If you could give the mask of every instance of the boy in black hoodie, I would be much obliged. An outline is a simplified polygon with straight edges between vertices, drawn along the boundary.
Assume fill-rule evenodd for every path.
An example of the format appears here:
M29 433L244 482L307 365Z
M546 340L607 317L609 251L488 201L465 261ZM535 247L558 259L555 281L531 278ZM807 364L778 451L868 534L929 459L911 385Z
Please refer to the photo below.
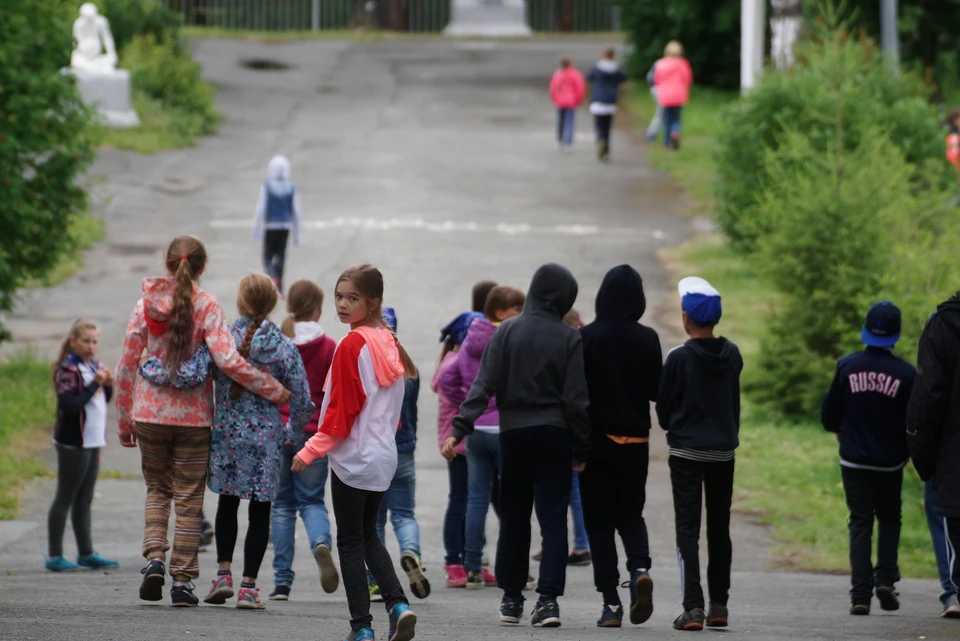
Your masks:
M595 586L604 598L604 607L597 623L598 627L621 627L623 610L618 593L620 583L615 534L620 533L627 558L626 564L630 577L630 622L637 625L649 619L653 610L652 597L653 583L648 573L651 563L647 529L643 514L649 457L650 402L657 400L662 364L660 341L656 331L637 322L645 311L645 297L640 273L628 265L619 265L606 273L596 298L596 320L581 329L587 385L590 398L589 415L591 423L591 464L580 476L585 521L592 551Z
M915 375L915 368L891 351L901 335L901 312L890 300L871 305L861 335L865 349L839 359L835 377L823 404L822 423L825 429L838 434L842 480L849 512L848 526L850 541L852 615L868 615L874 590L883 610L898 610L899 604L893 585L900 579L898 567L898 548L901 523L901 496L904 467L909 457L906 439L906 411ZM873 526L875 517L878 525L876 569L871 562Z
M574 304L579 286L570 271L556 263L541 266L533 276L522 314L502 323L483 352L480 370L458 415L453 421L454 433L444 444L443 455L449 460L454 456L453 447L474 430L474 423L486 409L490 398L495 395L500 418L501 522L495 572L504 594L500 611L500 622L518 624L523 612L523 591L528 575L531 532L530 517L535 503L542 536L542 557L538 587L540 598L532 613L532 624L537 627L559 627L560 621L556 598L564 594L567 559L567 509L572 481L571 468L582 472L590 448L587 389L584 374L582 342L578 331L561 320Z
M705 621L703 592L700 584L699 545L701 514L704 493L707 517L709 611L705 623L711 627L725 627L728 622L727 602L730 584L732 553L729 526L733 487L735 449L739 444L740 401L739 378L743 363L737 346L725 338L714 336L713 329L720 319L722 310L720 294L703 278L691 277L680 281L678 289L681 297L683 326L690 339L667 354L660 385L656 409L661 427L666 430L674 501L677 545L683 585L682 590L684 612L673 623L675 630L701 631Z

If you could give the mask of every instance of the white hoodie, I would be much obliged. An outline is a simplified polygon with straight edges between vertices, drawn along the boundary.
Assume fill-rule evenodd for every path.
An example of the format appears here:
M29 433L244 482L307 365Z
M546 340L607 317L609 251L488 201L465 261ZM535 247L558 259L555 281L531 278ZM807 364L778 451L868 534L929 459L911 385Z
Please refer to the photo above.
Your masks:
M255 242L261 241L263 236L263 229L292 229L294 244L299 246L301 241L301 205L299 192L290 180L291 167L289 162L283 155L277 155L271 159L268 165L268 181L262 185L253 221L252 237ZM284 222L265 222L268 196L268 189L277 195L285 195L293 191L292 217L290 221Z

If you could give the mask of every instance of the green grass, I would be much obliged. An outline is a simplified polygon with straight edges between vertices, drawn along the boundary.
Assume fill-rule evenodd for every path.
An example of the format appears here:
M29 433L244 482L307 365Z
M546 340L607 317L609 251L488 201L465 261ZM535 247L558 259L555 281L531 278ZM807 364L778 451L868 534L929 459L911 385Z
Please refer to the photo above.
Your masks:
M840 478L838 448L835 438L813 422L793 423L763 413L745 397L737 461L735 509L752 515L760 522L772 526L772 537L777 543L774 553L777 562L785 568L812 571L848 571L847 513ZM719 328L721 333L737 343L744 357L744 380L756 375L752 368L759 349L758 338L763 335L766 312L775 301L771 290L746 260L735 252L719 235L712 234L660 253L668 270L676 277L697 273L706 276L724 295L724 318ZM900 547L901 574L911 577L936 577L936 572L922 505L922 485L911 467L905 473L903 500L903 524Z
M720 126L720 113L723 108L739 98L739 93L694 87L689 103L682 111L681 148L678 153L666 150L662 146L662 131L656 144L648 145L654 168L670 173L675 182L688 192L691 200L689 213L693 215L707 215L712 211L715 174L713 153L715 136ZM645 84L636 83L631 92L630 107L638 122L638 126L645 128L654 112L655 104Z
M36 477L46 475L46 469L36 460L35 455L49 444L50 434L47 428L52 425L56 405L51 379L51 365L25 355L0 365L0 450L0 520L17 519L19 507L18 491L24 483Z
M70 219L69 228L70 239L61 251L59 260L49 273L41 278L28 281L23 287L30 288L55 286L65 281L77 273L83 266L83 252L91 248L105 236L105 224L103 220L89 213L85 213Z
M200 134L198 130L202 127L195 118L176 110L166 108L158 102L135 90L132 97L133 106L142 122L139 126L121 129L111 128L100 125L93 125L93 134L95 142L101 147L128 150L143 154L150 154L166 150L187 148L194 145Z

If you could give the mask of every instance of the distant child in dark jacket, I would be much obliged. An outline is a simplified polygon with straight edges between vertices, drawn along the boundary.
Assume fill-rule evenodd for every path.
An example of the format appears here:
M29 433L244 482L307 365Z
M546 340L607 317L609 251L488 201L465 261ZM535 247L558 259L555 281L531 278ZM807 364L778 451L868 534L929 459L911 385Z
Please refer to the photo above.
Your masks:
M589 73L587 78L591 84L591 96L590 111L594 118L597 143L597 153L600 160L605 161L609 158L610 144L610 135L614 117L618 108L619 92L620 85L627 81L628 77L621 69L616 61L616 53L613 48L609 48L604 51L603 58L596 63Z
M279 292L283 292L282 282L285 262L285 255L290 232L293 231L295 246L301 243L301 208L299 192L290 179L291 168L290 163L284 156L278 155L271 159L268 165L268 179L261 188L253 222L253 239L256 243L263 239L263 258L264 272L271 277Z
M909 457L906 439L906 412L916 371L913 366L893 354L893 348L901 334L901 312L890 300L871 305L861 335L866 349L840 358L834 380L823 403L822 422L827 431L838 433L841 473L849 514L850 559L851 563L851 615L868 615L874 590L883 610L897 610L900 606L893 586L900 578L898 566L898 551L901 523L901 495L904 467ZM876 517L878 527L876 568L871 561L873 524Z
M680 281L678 288L681 298L683 326L690 339L666 354L656 408L660 426L666 430L675 513L676 538L683 584L683 612L674 622L674 629L695 631L703 628L705 619L703 591L700 584L699 547L701 516L705 496L707 521L709 612L706 616L706 626L723 628L728 622L727 606L731 572L732 550L729 527L733 488L735 449L739 446L740 400L739 378L743 363L737 346L726 338L714 336L714 328L721 318L721 298L717 290L702 278L690 277Z
M584 516L592 550L596 590L603 595L604 603L598 627L621 627L623 610L618 593L620 582L615 535L619 533L624 545L630 592L630 622L638 625L649 619L653 610L653 583L648 573L651 563L647 529L643 514L649 458L650 402L657 400L662 364L660 339L654 330L639 323L646 304L642 280L638 272L627 264L608 270L596 297L596 319L581 330L587 384L589 389L592 451L590 466L581 474Z
M501 323L483 354L480 370L458 415L453 421L454 433L444 444L443 455L450 461L454 446L474 431L474 424L487 409L490 398L496 396L500 421L501 523L495 572L504 594L500 611L500 622L518 624L523 612L523 590L528 577L532 510L535 504L544 544L538 587L540 598L531 616L534 627L559 627L559 609L556 599L564 594L567 559L567 513L571 480L571 461L576 460L575 470L582 471L590 449L587 388L584 377L582 342L578 331L561 321L576 300L578 285L569 270L555 263L541 266L533 277L521 315Z
M386 540L385 531L388 512L400 550L400 563L408 578L411 590L418 598L423 599L430 595L431 588L421 561L420 532L414 513L416 480L414 455L417 441L417 407L420 386L419 373L406 379L402 404L400 425L395 438L398 455L397 468L380 508L377 527L381 542ZM367 574L371 600L380 602L383 597L372 573L368 569ZM392 332L397 332L397 321L394 308L384 307L382 311L384 320Z
M58 572L80 570L86 568L111 568L119 566L117 562L102 557L93 550L91 527L91 506L99 470L101 448L106 444L107 407L113 395L113 374L95 359L99 338L97 325L85 319L77 319L72 326L54 366L53 381L57 398L57 414L54 432L54 440L58 461L57 491L48 514L48 555L45 560L45 569ZM71 516L78 552L77 564L72 563L63 556L62 543L68 512Z

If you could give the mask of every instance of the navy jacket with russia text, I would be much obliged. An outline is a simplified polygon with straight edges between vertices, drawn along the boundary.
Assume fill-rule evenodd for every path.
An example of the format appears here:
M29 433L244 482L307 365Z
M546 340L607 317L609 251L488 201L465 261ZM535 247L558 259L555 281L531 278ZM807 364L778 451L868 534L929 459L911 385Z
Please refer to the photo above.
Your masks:
M835 377L823 404L822 423L826 430L839 433L841 465L857 468L898 468L904 465L909 456L906 440L906 411L915 375L914 367L887 349L869 347L840 359Z

